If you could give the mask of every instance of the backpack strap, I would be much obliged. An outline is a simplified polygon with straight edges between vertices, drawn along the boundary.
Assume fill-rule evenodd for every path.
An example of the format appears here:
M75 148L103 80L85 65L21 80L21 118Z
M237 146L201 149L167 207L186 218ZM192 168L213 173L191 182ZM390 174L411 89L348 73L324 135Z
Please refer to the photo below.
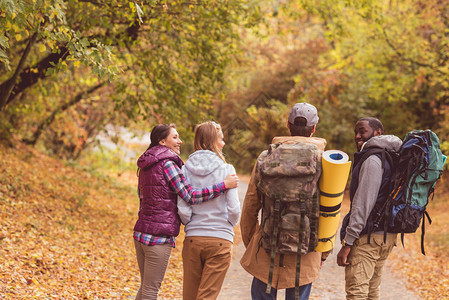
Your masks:
M360 167L366 159L372 155L379 154L381 154L382 160L382 167L384 170L385 164L385 154L383 154L387 151L383 148L375 147L370 147L372 148L368 148L368 149L362 156L359 161Z
M271 293L271 289L273 276L274 264L276 253L276 248L278 233L278 228L280 216L280 197L275 197L274 214L273 235L271 239L271 245L270 264L268 282L267 284L266 293L269 294Z
M386 243L387 239L387 234L390 224L389 222L392 215L393 204L393 200L396 193L394 188L393 190L388 197L385 204L385 208L382 210L384 219L384 235L383 233L384 239L384 243ZM394 185L395 187L397 182L399 185L399 182L401 181L395 181Z
M319 204L320 192L318 187L316 191L312 197L312 202L311 215L315 216L321 212L319 211L321 206ZM309 240L311 241L313 237L312 236L313 233L318 232L318 228L319 224L318 218L314 219L310 218L310 233ZM318 241L317 240L316 244L311 242L309 244L308 252L313 252L316 247L318 243Z
M384 232L384 242L386 242L386 238L388 229L388 220L391 213L389 209L392 205L391 204L393 191L387 196L387 197L383 205L377 211L375 216L369 216L373 222L373 227L368 230L368 244L370 241L371 231L375 228L380 229L380 223L383 218L384 222L383 226ZM382 149L381 156L382 169L385 170L386 161L390 166L391 171L390 176L389 190L394 190L397 182L397 178L393 178L394 175L393 170L394 162L391 154L386 149Z
M430 225L432 222L432 221L427 211L424 211L424 215L422 221L422 226L421 243L421 251L423 255L427 255L425 253L424 247L424 243L425 227L425 218L427 217Z
M405 248L404 240L405 232L405 228L406 222L402 222L401 229L401 242L403 247ZM409 210L410 206L409 203L406 203L403 213L403 214L405 217L409 215Z
M257 261L257 256L261 247L263 242L262 242L266 235L264 231L265 224L268 218L269 218L269 213L267 217L264 213L264 211L266 210L262 209L261 216L261 236L258 242L258 247L255 257L256 255L256 263ZM260 193L260 197L262 198L262 207L265 207L265 195L262 193Z
M320 209L319 216L327 218L328 217L335 217L342 212L340 211L341 205L341 203L335 206L331 207L329 207L320 205ZM325 242L331 241L335 237L337 233L335 233L335 234L329 237L325 237L317 240L319 241L317 242L327 243ZM323 194L322 191L321 194Z
M391 169L394 163L393 159L390 153L384 148L375 147L370 148L364 153L359 162L360 167L366 159L372 155L380 154L381 158L381 162L382 170L385 171L386 166L386 162L388 162ZM385 215L385 210L386 202L382 207L377 210L376 219L371 213L368 218L367 224L371 224L371 221L373 221L375 225L367 227L367 243L370 244L371 234L374 228L380 221ZM384 240L386 240L386 229L384 229ZM387 197L386 203L390 197Z
M328 198L336 198L344 194L344 189L342 192L338 193L331 194L329 193L324 192L320 190L320 194Z
M295 287L295 300L299 300L300 299L299 294L299 286L300 270L301 256L302 234L304 227L305 227L304 222L306 211L306 205L305 200L306 200L304 196L300 196L300 216L301 216L299 229L298 234L299 235L298 242L297 257L296 266Z
M366 228L367 226L367 243L370 244L371 234L373 231L373 225L371 225L372 223L372 216L371 213L368 217L366 224L367 222Z
M279 258L279 267L281 268L285 267L284 262L284 253L280 253ZM280 276L278 276L277 279L276 285L278 288L279 284Z

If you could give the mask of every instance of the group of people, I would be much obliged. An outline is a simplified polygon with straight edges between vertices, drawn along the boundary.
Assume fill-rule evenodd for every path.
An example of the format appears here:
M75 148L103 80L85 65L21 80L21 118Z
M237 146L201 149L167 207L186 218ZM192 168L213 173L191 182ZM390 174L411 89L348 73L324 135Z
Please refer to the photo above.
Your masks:
M138 160L139 175L138 186L140 205L138 219L134 228L134 237L137 259L141 277L141 283L136 299L155 299L167 268L172 247L175 247L175 238L179 233L181 220L185 225L185 237L182 254L184 270L183 299L216 299L231 261L231 251L234 233L233 228L240 218L240 204L237 193L238 179L233 166L226 163L222 150L225 144L221 127L212 120L195 126L194 152L184 164L179 156L181 140L175 126L171 124L158 124L152 130L150 136L151 144Z
M140 205L138 219L134 228L135 247L141 278L141 283L136 299L157 299L158 291L166 271L171 251L175 244L175 238L179 233L181 221L185 226L185 237L182 253L184 274L183 281L183 299L217 299L231 260L231 252L234 234L233 227L240 221L241 234L246 250L240 262L242 267L253 276L251 299L276 299L277 290L286 288L285 299L295 299L295 273L297 254L276 255L274 268L272 272L272 288L267 289L270 260L269 254L261 249L259 243L262 237L259 215L264 202L255 184L255 167L253 170L241 213L237 190L239 180L232 165L227 164L222 152L225 143L220 125L210 120L195 127L194 151L184 165L179 156L181 140L174 124L158 124L151 130L151 144L138 160L139 175L138 186ZM396 234L388 234L384 241L384 232L373 228L372 214L384 203L391 169L387 162L383 164L379 155L373 155L360 163L360 157L371 147L379 146L396 150L401 147L402 141L393 135L383 135L383 125L377 118L360 118L354 129L357 151L354 155L353 172L350 187L351 209L344 219L340 235L343 244L337 256L337 265L345 267L346 299L379 299L379 290L383 265L396 243ZM319 119L316 107L307 103L296 103L290 112L287 123L291 136L313 137ZM317 280L321 267L329 253L311 252L300 256L299 299L309 299L313 281Z

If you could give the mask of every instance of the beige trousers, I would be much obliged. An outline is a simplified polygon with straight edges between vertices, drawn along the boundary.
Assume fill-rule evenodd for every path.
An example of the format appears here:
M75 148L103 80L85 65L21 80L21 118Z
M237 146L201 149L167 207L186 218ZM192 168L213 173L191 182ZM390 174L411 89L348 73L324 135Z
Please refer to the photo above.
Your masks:
M153 300L157 299L158 292L165 274L168 264L171 252L172 246L171 244L165 244L149 246L143 244L135 240L134 239L137 259L141 277L141 284L135 299L138 300Z
M351 249L348 259L350 265L345 268L346 294L346 299L379 299L379 293L383 267L387 258L396 244L397 234L388 234L385 244L383 234L371 234L370 244L367 243L367 235L364 235L357 239Z
M231 255L232 243L224 239L212 237L186 237L184 241L182 254L183 260L184 277L183 282L183 300L190 300L216 299L221 289L227 271L231 262Z

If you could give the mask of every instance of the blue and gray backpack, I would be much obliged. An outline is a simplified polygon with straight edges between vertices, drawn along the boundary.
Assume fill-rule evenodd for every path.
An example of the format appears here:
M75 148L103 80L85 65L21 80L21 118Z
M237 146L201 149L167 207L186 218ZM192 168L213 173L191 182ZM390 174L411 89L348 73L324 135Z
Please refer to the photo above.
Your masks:
M424 247L425 219L426 217L431 224L431 219L426 209L430 196L433 198L435 184L442 175L445 158L440 149L440 143L436 134L430 130L415 130L410 132L405 136L401 150L397 153L387 151L379 148L367 155L382 153L382 160L387 159L392 167L392 171L390 179L390 187L391 191L387 199L373 217L375 230L383 230L385 239L387 232L400 233L402 245L404 246L404 233L414 233L422 223L421 246L421 252L425 255Z

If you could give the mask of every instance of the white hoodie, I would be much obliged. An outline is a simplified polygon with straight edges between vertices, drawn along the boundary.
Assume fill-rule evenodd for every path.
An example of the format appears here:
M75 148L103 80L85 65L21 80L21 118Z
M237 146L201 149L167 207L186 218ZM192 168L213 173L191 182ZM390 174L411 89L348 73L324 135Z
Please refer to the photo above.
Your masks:
M178 195L178 212L182 222L185 226L186 237L193 236L215 237L225 239L233 242L233 227L237 225L240 214L240 205L237 188L227 190L227 191L216 198L200 204L190 205L183 200ZM236 173L233 166L224 162L218 155L211 151L207 150L199 150L190 155L188 160L182 168L182 171L188 183L195 189L201 188L223 181L227 175Z

